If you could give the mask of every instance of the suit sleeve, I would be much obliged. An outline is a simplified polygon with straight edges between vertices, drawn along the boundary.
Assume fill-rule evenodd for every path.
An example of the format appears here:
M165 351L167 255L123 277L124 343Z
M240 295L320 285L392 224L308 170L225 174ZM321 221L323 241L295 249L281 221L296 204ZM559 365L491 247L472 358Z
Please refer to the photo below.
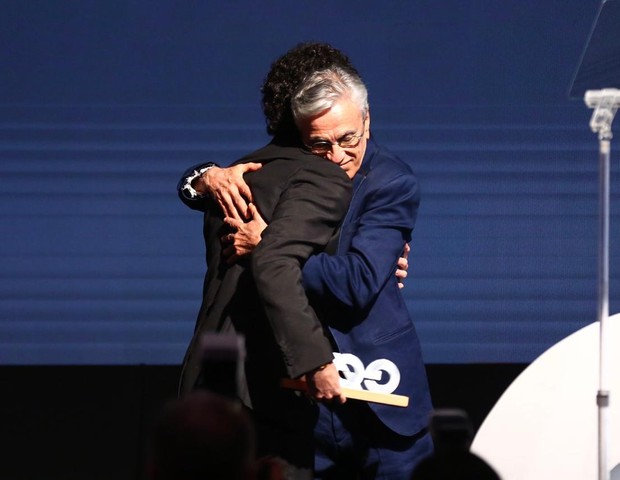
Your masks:
M337 255L329 255L322 253L309 259L303 270L303 283L310 297L317 296L325 301L361 310L370 308L387 281L396 281L394 276L397 259L401 255L405 242L411 241L411 233L414 227L420 198L418 184L413 174L401 174L390 180L375 182L375 186L366 193L359 218L347 219L340 236L352 235L351 244L345 253Z
M252 270L258 292L290 376L295 378L333 359L331 344L315 312L310 306L301 281L301 269L309 256L321 250L327 243L346 213L350 198L351 182L340 168L322 160L314 160L312 168L299 170L291 177L278 202L271 220L251 258Z

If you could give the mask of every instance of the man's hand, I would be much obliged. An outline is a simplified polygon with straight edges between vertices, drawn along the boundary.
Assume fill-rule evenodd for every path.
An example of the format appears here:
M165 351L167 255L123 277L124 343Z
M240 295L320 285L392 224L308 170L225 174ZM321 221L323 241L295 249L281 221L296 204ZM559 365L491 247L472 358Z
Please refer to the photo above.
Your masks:
M261 235L267 225L254 204L249 204L248 209L248 215L251 219L248 223L241 219L226 217L223 221L235 232L224 236L221 239L223 246L223 254L228 264L234 264L241 258L251 253L251 252L261 240Z
M308 387L308 394L313 398L320 401L327 400L331 400L336 401L341 404L346 402L346 398L341 390L340 383L340 377L338 371L332 362L323 367L306 374L306 380Z
M259 163L246 163L227 168L213 167L192 182L192 187L198 192L203 195L208 194L214 198L220 206L225 216L241 220L247 218L248 212L248 203L253 201L251 190L242 177L244 173L259 170L263 165Z
M398 259L397 264L396 276L398 280L399 289L404 287L404 280L407 276L408 264L408 257L410 250L410 246L406 243L401 257Z

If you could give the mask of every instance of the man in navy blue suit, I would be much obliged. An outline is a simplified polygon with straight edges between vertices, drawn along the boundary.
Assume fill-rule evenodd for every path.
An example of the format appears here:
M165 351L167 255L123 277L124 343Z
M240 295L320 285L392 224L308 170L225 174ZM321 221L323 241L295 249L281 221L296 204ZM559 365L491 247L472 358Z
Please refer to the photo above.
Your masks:
M410 402L407 408L353 401L341 403L341 395L328 395L319 403L320 413L315 430L315 478L371 478L408 479L417 463L433 450L427 426L432 407L418 338L395 276L396 264L405 244L410 242L419 204L418 182L409 166L374 141L370 134L370 114L365 86L354 70L333 67L316 72L305 80L292 99L294 117L306 149L340 166L353 182L353 197L339 234L324 253L310 257L303 268L303 283L311 303L330 332L333 344L335 363L347 386L409 396ZM250 251L250 241L264 225L258 211L250 205L251 221L241 218L244 214L226 221L238 231L225 240L230 242L228 252L234 260ZM239 180L241 172L211 169L208 178L204 178L205 188L218 198L225 196L219 187L235 176L234 188L251 195ZM237 196L236 205L243 204L243 199Z
M336 67L315 74L306 80L292 100L293 112L304 143L311 152L339 165L354 182L353 197L339 235L335 256L324 253L310 257L303 270L303 283L312 304L321 306L320 319L329 326L343 371L347 377L361 377L361 386L370 390L383 387L394 393L410 396L410 407L403 409L374 403L343 405L321 404L316 470L327 470L341 464L333 454L335 445L349 444L351 451L361 456L354 462L363 467L362 472L376 468L378 478L405 478L411 472L412 463L432 450L426 431L431 405L418 338L394 274L396 260L402 251L403 245L411 240L419 203L418 184L409 166L387 150L377 145L370 135L370 117L366 89L360 78ZM373 363L382 373L381 378L374 377L370 367ZM358 375L362 365L366 368L365 374ZM372 410L375 415L367 415L366 409Z

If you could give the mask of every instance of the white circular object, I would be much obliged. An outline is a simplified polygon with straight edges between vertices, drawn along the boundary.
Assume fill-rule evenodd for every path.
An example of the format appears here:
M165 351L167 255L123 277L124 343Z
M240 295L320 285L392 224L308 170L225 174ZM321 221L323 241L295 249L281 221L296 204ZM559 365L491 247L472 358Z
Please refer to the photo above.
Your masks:
M486 460L497 472L503 480L593 480L598 478L598 407L596 401L599 384L600 323L595 322L570 335L547 350L519 375L500 398L480 427L471 446L471 451ZM620 313L606 320L607 387L610 392L610 405L605 410L608 442L607 457L608 469L618 473L620 460Z

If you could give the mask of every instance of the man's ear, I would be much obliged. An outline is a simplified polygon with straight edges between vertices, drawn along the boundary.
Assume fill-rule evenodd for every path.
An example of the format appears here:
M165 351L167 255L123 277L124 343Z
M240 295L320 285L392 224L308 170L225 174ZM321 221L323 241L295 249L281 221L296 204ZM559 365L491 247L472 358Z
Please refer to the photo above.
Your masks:
M366 115L365 129L364 132L365 137L367 140L370 136L370 111L368 111Z

